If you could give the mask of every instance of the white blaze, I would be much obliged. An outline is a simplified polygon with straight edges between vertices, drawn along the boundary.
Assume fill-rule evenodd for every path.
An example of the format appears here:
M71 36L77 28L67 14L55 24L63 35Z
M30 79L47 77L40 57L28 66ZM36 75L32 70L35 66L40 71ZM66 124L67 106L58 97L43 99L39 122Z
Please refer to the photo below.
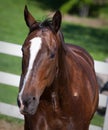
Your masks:
M41 46L42 42L40 37L36 37L30 40L31 43L30 48L29 52L30 50L30 57L29 61L28 68L27 72L25 76L22 88L19 94L19 100L22 106L24 107L22 102L22 98L21 100L22 96L25 86L26 82L33 67L33 64L36 57L38 53L41 48Z

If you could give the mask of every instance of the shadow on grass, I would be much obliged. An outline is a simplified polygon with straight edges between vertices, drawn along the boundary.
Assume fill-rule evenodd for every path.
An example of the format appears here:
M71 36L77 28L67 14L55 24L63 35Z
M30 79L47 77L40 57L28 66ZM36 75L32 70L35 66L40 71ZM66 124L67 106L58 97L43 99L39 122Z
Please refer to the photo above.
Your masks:
M66 42L75 44L83 47L89 51L92 55L95 58L93 59L97 59L101 60L107 57L108 57L108 28L106 29L96 29L88 27L84 27L79 25L75 25L69 24L64 23L62 26L62 29L65 39Z

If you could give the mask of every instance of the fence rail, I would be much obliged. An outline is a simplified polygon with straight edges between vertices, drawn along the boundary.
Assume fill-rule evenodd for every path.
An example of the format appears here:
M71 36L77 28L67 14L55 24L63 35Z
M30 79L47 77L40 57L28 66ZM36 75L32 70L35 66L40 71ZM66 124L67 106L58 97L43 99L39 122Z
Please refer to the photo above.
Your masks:
M22 55L21 49L21 45L13 44L14 43L9 43L1 41L0 42L0 53L11 55L21 57Z
M0 102L0 113L5 115L10 116L15 118L24 119L23 115L21 115L17 106L12 105L5 103Z
M14 44L0 41L0 53L6 54L14 56L22 57L21 46L19 45ZM21 119L25 119L24 118L19 112L19 110L17 106L12 105L1 102L0 103L0 113L6 115ZM99 106L104 107L106 107L106 113L105 115L103 128L97 126L91 125L90 124L89 130L108 130L108 122L107 124L108 120L108 97L104 95L100 94L99 95ZM13 86L16 87L18 87L19 86L20 76L13 74L8 73L0 71L0 83ZM95 61L95 69L96 73L104 74L108 75L108 63L103 62L99 61Z
M13 74L8 73L0 71L0 83L13 86L16 87L18 87L19 86L20 76Z
M6 54L15 56L22 57L22 54L21 47L22 49L21 45L14 44L1 41L0 42L0 53L5 53ZM94 61L95 65L95 67L94 65L96 73L107 74L108 76L108 63L103 62L99 61L94 60L96 61Z

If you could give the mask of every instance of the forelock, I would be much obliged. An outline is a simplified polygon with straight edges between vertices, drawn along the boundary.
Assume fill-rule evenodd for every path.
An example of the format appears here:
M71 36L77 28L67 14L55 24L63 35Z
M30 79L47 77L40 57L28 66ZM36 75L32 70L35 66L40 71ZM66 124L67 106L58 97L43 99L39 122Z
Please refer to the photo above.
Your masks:
M36 22L32 24L31 29L30 27L30 32L28 33L30 33L36 30L41 29L47 28L51 30L52 32L56 32L55 31L52 24L52 20L48 18L49 19L46 19L42 22L37 22L36 24Z

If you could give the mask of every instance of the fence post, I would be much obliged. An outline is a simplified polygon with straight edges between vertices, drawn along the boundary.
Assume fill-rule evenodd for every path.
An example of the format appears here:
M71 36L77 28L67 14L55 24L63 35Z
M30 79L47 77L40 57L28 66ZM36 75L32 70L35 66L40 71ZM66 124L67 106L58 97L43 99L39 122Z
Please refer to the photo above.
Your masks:
M107 98L107 102L106 109L106 113L104 119L104 121L103 130L108 130L108 96Z

